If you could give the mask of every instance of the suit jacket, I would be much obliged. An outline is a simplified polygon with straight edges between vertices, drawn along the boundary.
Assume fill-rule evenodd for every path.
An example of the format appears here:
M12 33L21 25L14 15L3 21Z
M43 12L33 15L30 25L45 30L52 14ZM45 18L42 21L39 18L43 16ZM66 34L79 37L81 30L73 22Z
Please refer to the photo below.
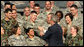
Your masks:
M56 22L53 26L49 27L44 36L41 37L45 40L48 40L48 45L51 46L63 46L63 45L62 32L62 30L60 26L59 26Z

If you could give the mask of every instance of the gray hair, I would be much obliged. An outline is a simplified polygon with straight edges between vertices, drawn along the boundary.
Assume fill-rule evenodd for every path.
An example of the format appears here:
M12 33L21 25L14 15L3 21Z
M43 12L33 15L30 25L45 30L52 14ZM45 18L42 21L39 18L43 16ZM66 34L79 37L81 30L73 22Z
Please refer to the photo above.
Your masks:
M51 20L55 22L55 24L57 20L57 16L53 13L48 13L52 15Z

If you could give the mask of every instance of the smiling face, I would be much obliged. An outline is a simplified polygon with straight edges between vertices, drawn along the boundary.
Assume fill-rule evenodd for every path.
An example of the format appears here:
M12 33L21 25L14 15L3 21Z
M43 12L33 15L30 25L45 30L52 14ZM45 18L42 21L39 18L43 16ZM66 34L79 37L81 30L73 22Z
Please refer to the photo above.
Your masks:
M76 32L76 29L73 27L71 27L71 33L73 36Z
M8 4L4 7L5 11L8 7L9 8L11 9L11 5L8 5Z
M38 15L40 12L40 7L34 7L34 9L37 13Z
M30 36L34 36L34 31L35 30L31 29L30 28L29 33L26 33Z
M60 19L61 17L61 13L57 13L57 17Z
M24 10L24 13L27 17L30 13L30 10L27 6Z
M30 15L30 19L33 21L35 21L37 18L37 14L35 13L31 13Z
M35 3L35 1L30 1L29 6L30 4L30 8L33 8Z
M51 3L48 1L46 1L45 6L47 10L51 9Z
M8 19L12 18L12 12L10 11L7 12L9 13L5 13L7 18L10 18Z
M69 16L66 16L66 21L68 24L72 21L71 20Z
M19 26L16 33L16 34L20 35L21 34L21 30Z
M16 9L15 10L17 9L15 5L14 6L13 4L12 9Z
M70 10L73 15L76 15L78 11L78 10L73 7L71 7Z
M12 17L15 18L17 17L17 13L16 10L12 10Z
M52 7L55 3L55 1L51 1L51 5Z
M51 17L52 16L48 14L47 17L47 23L50 23Z

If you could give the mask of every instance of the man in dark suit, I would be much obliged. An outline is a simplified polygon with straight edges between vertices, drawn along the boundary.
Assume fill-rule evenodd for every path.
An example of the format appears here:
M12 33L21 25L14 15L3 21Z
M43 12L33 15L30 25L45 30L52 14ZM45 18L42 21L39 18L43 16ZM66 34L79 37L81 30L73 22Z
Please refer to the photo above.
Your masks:
M60 24L59 26L56 22L56 18L57 20L56 16L52 16L51 19L50 23L51 25L46 32L42 37L45 41L46 39L48 43L48 46L63 46L62 31L62 30L60 26Z

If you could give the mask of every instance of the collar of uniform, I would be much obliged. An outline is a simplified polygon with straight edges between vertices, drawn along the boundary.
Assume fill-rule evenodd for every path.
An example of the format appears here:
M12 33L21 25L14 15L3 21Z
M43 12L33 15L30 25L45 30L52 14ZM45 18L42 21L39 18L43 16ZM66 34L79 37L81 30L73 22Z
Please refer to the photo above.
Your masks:
M24 20L26 20L26 16L25 15L23 16ZM28 18L28 17L27 16L27 18Z
M35 35L33 38L30 38L28 39L32 41L35 40Z
M15 39L20 39L20 35L16 37L15 34L13 35Z

